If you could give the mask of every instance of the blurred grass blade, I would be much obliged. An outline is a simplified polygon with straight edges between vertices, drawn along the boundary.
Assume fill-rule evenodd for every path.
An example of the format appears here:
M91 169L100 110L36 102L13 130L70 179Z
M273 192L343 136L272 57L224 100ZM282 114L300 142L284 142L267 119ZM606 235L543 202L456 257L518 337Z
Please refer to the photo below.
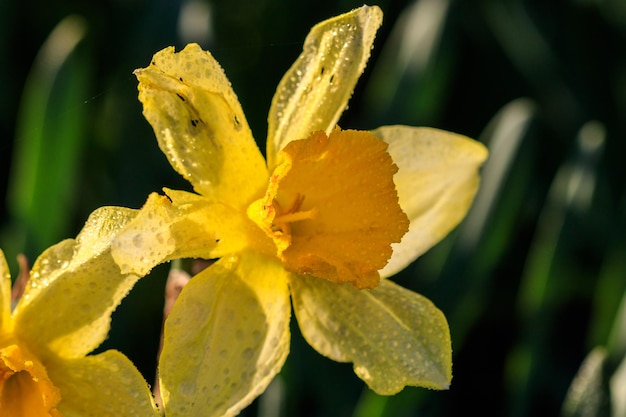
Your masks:
M597 347L592 350L582 364L567 393L563 406L563 417L582 417L587 416L600 417L604 416L621 417L626 416L626 291L623 291L621 305L618 312L614 316L612 322L613 331L608 341L608 348Z
M626 355L625 355L616 371L610 379L610 387L612 410L612 417L622 417L626 416Z
M353 417L383 417L385 414L385 408L389 401L389 397L379 395L366 388L364 389L354 410Z
M511 240L519 213L520 203L525 197L529 175L529 170L519 167L526 162L520 155L524 148L523 144L529 140L529 129L535 114L534 104L527 99L521 98L508 103L493 117L479 139L488 146L490 154L481 172L481 185L471 209L456 233L456 238L447 256L438 257L440 271L429 271L442 278L437 283L442 286L433 290L445 292L445 296L440 297L447 303L439 306L448 313L455 350L461 346L467 334L480 316L485 313L487 292L484 290L491 285L490 279L494 278L493 269L507 249L506 243ZM507 190L506 197L500 195L505 186ZM441 244L436 249L439 253L445 249Z
M461 249L475 247L479 238L483 235L486 222L493 210L495 205L499 200L501 190L504 182L507 177L522 140L525 136L535 111L533 103L529 99L521 98L508 104L499 111L486 128L480 140L488 146L490 154L482 170L481 185L471 209L463 223L462 227L459 232L458 243Z
M368 389L364 389L351 417L387 417L410 416L423 415L418 411L428 409L429 401L433 399L430 395L433 391L427 391L420 388L412 387L408 387L399 393L393 396L387 396L379 395ZM427 415L439 415L439 414L431 412Z
M618 242L607 248L601 272L598 278L598 283L593 295L593 307L589 335L589 346L603 345L608 347L612 356L622 357L626 352L626 282L624 278L626 274L626 240L624 236L617 236ZM620 304L622 305L620 319Z
M570 260L573 249L574 235L581 240L579 223L573 220L583 218L588 212L595 186L597 165L603 150L605 138L604 126L594 120L584 125L579 132L576 151L572 158L561 166L550 188L546 203L539 217L536 231L522 275L518 297L518 306L522 328L521 333L522 341L509 356L508 365L510 388L512 399L512 409L519 415L527 415L533 406L531 399L553 382L540 376L549 372L550 326L556 324L558 311L574 293L562 290L575 280L575 276L562 270Z
M257 417L280 417L284 415L283 411L285 407L285 384L281 376L279 375L272 381L264 393L258 398L258 408Z
M417 0L407 7L400 15L377 61L365 93L365 97L371 114L366 120L373 120L379 124L385 120L394 120L394 123L411 124L424 124L422 120L429 120L431 113L440 107L432 104L442 101L441 90L449 83L447 61L435 68L444 49L441 45L441 39L449 9L449 0Z
M602 348L596 348L590 352L585 359L571 385L564 402L562 413L563 417L609 417L609 401L603 380L603 370L606 358L606 351Z
M7 241L8 251L25 252L32 256L63 237L66 232L75 191L73 186L78 172L80 150L84 139L85 113L84 103L89 75L89 67L84 56L75 53L76 47L86 34L86 23L81 17L71 16L61 21L48 37L38 54L26 82L18 117L16 139L8 192L8 206L12 221L17 223L17 230L9 230L10 237Z
M212 18L212 8L210 3L199 0L184 0L181 4L177 25L177 29L178 35L183 44L196 42L204 48L206 48L214 42L214 37L213 28L214 24Z
M553 46L538 27L538 22L530 15L525 3L520 1L508 2L499 2L484 2L485 19L506 54L521 74L533 88L538 101L542 104L542 111L546 113L550 121L558 126L561 131L569 133L572 126L578 122L578 118L583 112L580 104L571 88L565 83L561 73L563 69L562 63L558 61L559 54L555 51Z
M579 132L578 140L577 153L573 160L560 168L552 185L548 196L548 200L540 216L537 231L524 272L519 301L521 311L524 318L533 317L547 300L548 283L557 246L560 242L563 225L569 212L574 212L580 214L586 213L591 202L596 180L596 166L603 149L606 133L603 126L598 122L592 121L584 125Z
M615 363L621 359L626 358L626 289L623 293L620 307L613 321L613 327L608 342L607 347L609 352L609 356Z

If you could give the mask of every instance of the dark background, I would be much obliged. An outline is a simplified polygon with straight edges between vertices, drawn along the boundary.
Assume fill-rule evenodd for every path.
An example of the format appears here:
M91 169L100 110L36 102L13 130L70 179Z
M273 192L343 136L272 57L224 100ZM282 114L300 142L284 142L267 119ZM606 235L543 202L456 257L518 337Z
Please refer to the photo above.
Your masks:
M345 128L368 129L387 124L425 125L451 130L487 143L492 155L483 170L483 185L471 213L456 231L399 275L396 281L431 298L445 313L450 323L454 350L454 379L450 391L438 392L411 387L390 398L374 395L353 374L350 365L330 362L305 345L295 325L292 352L281 375L262 398L243 413L247 416L456 416L467 411L496 416L610 415L612 404L626 388L626 375L615 373L626 352L626 213L624 159L626 155L626 4L622 1L487 1L378 1L385 14L370 62L340 123ZM140 110L133 69L146 66L155 52L170 44L180 48L193 40L212 52L223 67L240 99L258 143L264 149L267 113L276 84L300 51L302 43L312 24L362 5L352 1L321 2L317 0L144 1L138 0L83 1L1 0L0 11L0 244L16 277L16 254L25 253L32 262L49 245L77 234L90 212L102 205L140 207L148 194L163 187L190 189L169 166ZM161 319L166 264L138 284L114 314L111 335L102 348L119 348L134 361L149 381L153 381ZM574 379L586 357L586 373Z

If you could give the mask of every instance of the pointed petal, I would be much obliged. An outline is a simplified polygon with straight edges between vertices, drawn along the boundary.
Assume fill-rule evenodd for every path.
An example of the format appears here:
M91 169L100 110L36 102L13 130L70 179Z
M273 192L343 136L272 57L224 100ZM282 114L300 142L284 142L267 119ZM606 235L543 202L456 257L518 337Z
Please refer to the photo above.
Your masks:
M165 341L160 360L160 371L161 390L167 415L192 417L235 416L264 390L283 365L289 350L289 328L290 308L286 273L279 263L255 254L244 253L239 257L224 258L193 278L185 287L174 305L165 325Z
M273 170L277 153L291 140L304 139L315 131L322 130L329 134L336 124L348 101L369 57L375 34L382 21L382 11L376 6L364 6L350 12L322 22L312 28L304 43L303 52L281 80L273 99L268 118L268 133L267 152L268 166Z
M436 389L447 389L451 379L451 343L447 323L443 314L426 298L401 287L388 280L383 280L379 286L371 290L359 290L350 285L339 285L323 280L306 276L299 276L290 280L294 310L302 333L311 346L324 355L338 362L353 362L355 372L372 390L383 395L393 395L407 386L419 386Z
M11 330L11 280L9 270L3 251L0 249L0 335Z
M223 70L209 52L204 51L196 44L190 44L176 54L173 47L169 47L155 54L148 68L135 70L139 83L139 98L144 107L144 115L152 126L161 148L176 171L191 182L196 192L216 200L227 201L234 205L249 203L254 193L263 188L267 180L267 172L263 158L254 140L238 100Z
M401 126L386 126L371 132L389 144L388 151L399 168L394 177L398 192L400 205L410 219L409 231L399 244L393 244L393 254L389 262L381 272L381 276L388 277L403 269L411 262L445 237L465 216L472 202L479 184L479 169L488 154L486 148L480 143L460 135L436 129Z
M64 417L82 417L87 416L110 417L128 416L147 417L156 417L160 416L153 402L149 386L129 359L119 352L110 350L100 354L74 359L50 362L46 365L49 375L61 392L62 400L57 408Z
M137 280L136 275L122 275L110 254L109 245L112 238L135 214L135 210L113 207L105 207L97 210L90 216L84 228L75 240L68 239L46 250L36 261L31 271L31 277L24 293L14 312L14 331L17 337L24 341L39 358L48 357L51 352L63 357L79 357L91 352L105 339L109 329L110 315Z
M220 202L215 202L192 193L172 190L165 190L170 198L153 193L134 219L116 237L112 244L112 255L124 273L132 273L143 277L155 266L170 259L198 257L208 259L215 258L241 250L246 243L246 226L255 227L245 216Z

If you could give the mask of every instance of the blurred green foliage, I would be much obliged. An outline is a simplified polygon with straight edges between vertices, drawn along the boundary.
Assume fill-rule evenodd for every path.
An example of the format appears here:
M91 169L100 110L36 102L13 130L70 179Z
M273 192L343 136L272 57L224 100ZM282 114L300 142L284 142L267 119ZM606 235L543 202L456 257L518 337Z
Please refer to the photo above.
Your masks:
M483 185L469 216L453 234L397 277L398 282L433 299L450 321L455 357L453 386L447 393L408 388L394 397L380 397L367 390L347 365L330 362L308 347L294 326L293 349L283 373L260 399L243 413L248 416L453 416L471 410L484 415L626 416L626 189L623 158L626 154L626 3L620 0L521 1L390 0L377 2L386 14L370 63L340 124L345 127L367 129L386 124L428 125L462 133L486 142L492 154L483 171ZM355 1L217 0L113 0L52 2L7 0L0 2L0 168L0 243L16 276L16 254L25 253L31 261L49 245L76 234L92 210L103 205L141 206L148 193L164 187L187 188L159 151L149 125L143 120L132 70L147 65L153 53L166 46L196 41L214 54L230 78L263 150L269 102L280 77L299 53L303 39L313 24L361 5ZM166 265L139 283L115 314L111 334L103 348L118 348L134 360L150 382L154 377Z

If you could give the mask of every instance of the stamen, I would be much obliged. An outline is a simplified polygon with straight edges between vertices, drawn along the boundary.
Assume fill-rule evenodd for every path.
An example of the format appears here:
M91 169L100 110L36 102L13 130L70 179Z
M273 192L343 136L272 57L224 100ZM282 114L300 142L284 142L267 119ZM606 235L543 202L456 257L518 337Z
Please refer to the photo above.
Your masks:
M287 208L283 210L281 208L278 202L279 201L275 201L279 213L292 213L298 211L302 205L304 201L305 197L303 194L298 193L295 198L291 205Z
M278 224L283 223L290 223L298 221L305 220L313 219L318 211L314 208L309 210L290 213L282 214L278 216L274 219L274 223Z
M278 201L275 200L271 206L274 210L276 214L271 225L271 230L275 232L279 232L283 234L289 234L291 230L289 223L305 220L313 219L317 215L317 210L313 208L309 210L299 211L304 201L305 197L304 195L298 193L292 203L288 207L287 209L282 209Z

